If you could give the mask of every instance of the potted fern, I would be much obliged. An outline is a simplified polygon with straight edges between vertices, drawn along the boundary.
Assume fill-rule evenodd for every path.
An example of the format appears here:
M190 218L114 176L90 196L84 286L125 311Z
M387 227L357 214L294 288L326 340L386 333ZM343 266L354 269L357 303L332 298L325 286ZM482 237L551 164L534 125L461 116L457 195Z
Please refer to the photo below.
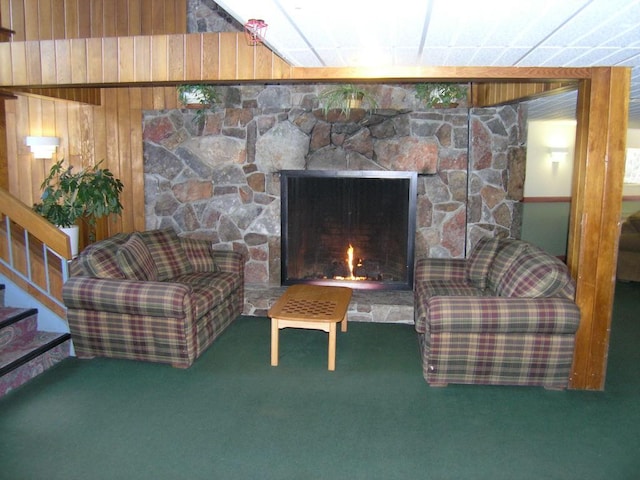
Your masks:
M427 107L432 108L456 108L460 102L467 98L467 86L451 83L420 83L415 85L416 96L420 101L424 102Z
M196 109L196 121L199 123L203 122L205 111L214 106L219 100L217 89L213 85L203 84L182 84L177 87L178 99L181 104L186 108L192 108Z
M52 223L65 231L72 238L76 238L75 243L72 239L72 253L74 257L78 252L77 238L78 234L77 219L86 218L90 227L90 239L93 240L94 230L96 219L113 214L120 214L122 210L120 195L123 189L123 184L107 169L99 168L101 162L94 166L75 171L73 166L63 167L64 159L52 164L48 175L41 184L42 193L40 202L34 205L34 210Z
M324 91L319 95L319 99L323 106L323 111L326 117L330 109L340 109L341 114L348 118L352 108L361 108L365 103L370 111L377 108L377 102L374 96L367 91L353 84L339 84Z

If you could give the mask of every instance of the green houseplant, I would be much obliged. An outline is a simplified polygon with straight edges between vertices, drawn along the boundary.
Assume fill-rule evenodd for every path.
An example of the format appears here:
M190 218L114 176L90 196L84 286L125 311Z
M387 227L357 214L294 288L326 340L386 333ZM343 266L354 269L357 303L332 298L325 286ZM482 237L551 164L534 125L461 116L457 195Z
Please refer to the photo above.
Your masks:
M219 100L217 89L213 85L205 84L182 84L177 87L178 99L181 104L188 108L196 108L196 119L199 123L204 119L204 115L206 110L214 106Z
M361 108L365 103L370 111L377 108L377 102L374 96L367 91L353 84L339 84L324 91L319 95L319 99L323 106L323 111L326 117L330 109L340 109L340 111L345 117L349 117L352 108Z
M466 99L468 87L466 85L462 85L451 83L420 83L415 85L416 97L429 108L455 108L462 100Z
M107 169L99 168L101 162L94 166L75 171L73 166L63 167L64 160L60 160L52 165L47 176L41 184L42 193L40 202L34 205L34 210L53 224L61 228L68 228L76 226L78 219L86 218L91 228L90 237L92 237L96 219L113 214L120 214L122 210L120 195L123 189L123 184Z

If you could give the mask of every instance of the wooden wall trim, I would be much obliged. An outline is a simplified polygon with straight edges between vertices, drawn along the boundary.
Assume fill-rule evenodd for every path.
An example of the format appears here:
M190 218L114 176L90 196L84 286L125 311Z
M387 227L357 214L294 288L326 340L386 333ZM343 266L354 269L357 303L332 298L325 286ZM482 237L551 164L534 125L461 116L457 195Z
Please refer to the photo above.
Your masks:
M572 201L571 197L564 197L561 196L557 197L525 197L522 199L522 203L569 203Z

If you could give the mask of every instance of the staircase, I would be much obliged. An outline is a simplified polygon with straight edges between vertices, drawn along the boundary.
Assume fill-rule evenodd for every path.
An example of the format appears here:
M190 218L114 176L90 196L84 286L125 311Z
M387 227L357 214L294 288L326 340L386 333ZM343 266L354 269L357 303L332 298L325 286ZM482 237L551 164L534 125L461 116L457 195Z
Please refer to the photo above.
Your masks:
M23 384L70 355L70 333L56 333L37 330L37 319L38 311L34 308L18 308L5 306L4 292L5 286L0 284L0 397Z

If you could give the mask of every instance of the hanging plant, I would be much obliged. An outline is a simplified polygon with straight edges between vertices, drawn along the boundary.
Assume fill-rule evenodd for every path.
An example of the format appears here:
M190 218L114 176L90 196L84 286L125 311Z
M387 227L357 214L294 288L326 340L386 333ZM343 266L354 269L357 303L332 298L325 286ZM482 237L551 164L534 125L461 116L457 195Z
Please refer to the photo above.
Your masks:
M375 98L372 94L365 90L352 84L339 84L324 91L319 95L319 99L323 106L323 111L326 117L330 109L340 109L340 111L345 117L349 117L352 108L363 108L363 105L366 105L368 110L372 110L377 108L377 102Z
M177 87L178 99L181 104L187 108L196 108L196 119L199 123L203 121L206 110L211 108L217 104L219 100L217 90L213 85L203 84L182 84Z
M468 87L466 85L462 85L451 83L420 83L415 85L416 97L429 108L455 108L464 100L466 100Z

